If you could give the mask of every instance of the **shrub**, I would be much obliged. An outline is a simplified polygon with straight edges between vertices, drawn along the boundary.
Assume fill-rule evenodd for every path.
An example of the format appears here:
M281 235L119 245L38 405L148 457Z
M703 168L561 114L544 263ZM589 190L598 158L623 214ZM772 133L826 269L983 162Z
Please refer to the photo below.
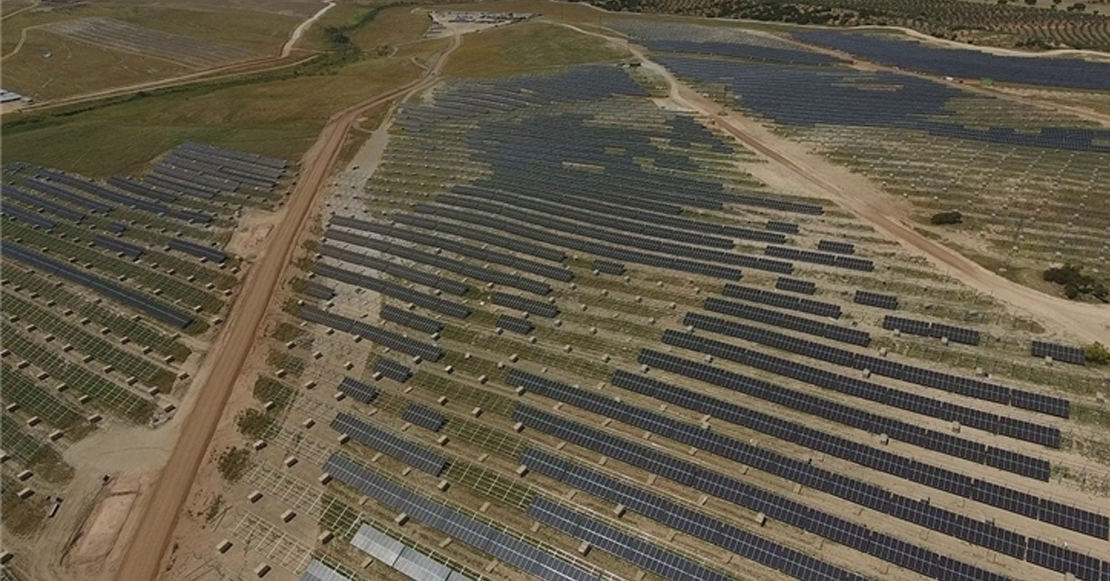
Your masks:
M250 466L250 451L246 448L233 447L227 448L221 452L217 459L217 464L218 470L222 477L229 482L234 483L239 481L246 473Z
M1088 363L1099 365L1103 365L1110 364L1110 350L1100 342L1096 341L1084 349L1085 358Z
M1088 275L1082 273L1081 268L1068 263L1061 267L1050 268L1043 272L1043 280L1063 286L1065 295L1070 299L1074 300L1084 295L1089 295L1101 301L1106 302L1109 294L1105 284Z
M935 225L941 225L958 224L962 222L962 214L957 211L949 211L947 212L942 212L935 214L931 217L930 222Z
M257 379L253 389L253 395L257 400L262 402L273 401L275 405L275 410L279 410L285 407L293 397L294 393L293 389L286 385L274 379L264 376L259 376Z
M264 411L253 408L249 408L240 412L236 417L236 424L240 433L254 440L261 439L265 436L274 422L274 417Z

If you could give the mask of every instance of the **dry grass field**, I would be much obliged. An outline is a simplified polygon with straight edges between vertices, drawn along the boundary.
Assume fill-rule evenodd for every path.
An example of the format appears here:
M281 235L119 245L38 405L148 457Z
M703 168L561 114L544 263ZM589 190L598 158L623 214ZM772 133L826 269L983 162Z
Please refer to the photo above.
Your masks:
M485 31L471 37L444 71L449 75L463 77L498 75L535 71L556 70L569 65L586 62L618 62L630 54L621 47L615 46L604 40L585 36L568 29L545 23L526 23L516 26Z

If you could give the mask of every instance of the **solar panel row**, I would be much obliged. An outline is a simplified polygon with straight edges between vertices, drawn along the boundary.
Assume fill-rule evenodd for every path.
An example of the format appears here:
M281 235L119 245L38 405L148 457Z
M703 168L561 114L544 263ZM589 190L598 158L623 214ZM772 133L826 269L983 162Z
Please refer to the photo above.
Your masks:
M724 296L777 307L826 317L839 318L841 314L840 306L815 300L802 298L757 288L733 284L726 284L722 292Z
M1084 350L1080 348L1035 340L1032 342L1031 353L1033 357L1051 357L1052 359L1067 363L1082 365L1086 365L1086 356Z
M791 260L817 264L834 267L869 272L875 270L872 260L858 258L836 254L803 250L779 246L766 246L764 255Z
M766 230L791 234L799 234L799 226L794 223L773 220L769 220L766 225Z
M601 273L621 276L625 273L625 266L622 264L598 259L593 262L593 269Z
M385 259L374 257L364 253L351 251L329 244L324 244L318 249L321 255L382 272L406 280L458 296L462 296L469 290L468 286L454 280L395 263Z
M433 476L438 476L448 464L447 458L414 442L399 437L384 428L364 422L349 413L339 413L329 426L335 430L366 446L396 459Z
M552 304L538 301L510 294L498 292L493 292L490 299L492 304L503 306L530 313L547 318L555 318L560 312L558 308Z
M0 211L11 218L25 222L33 226L49 230L54 228L56 224L55 222L33 213L22 210L9 204L0 205Z
M378 344L412 356L418 356L430 361L437 361L444 356L444 351L437 346L419 341L339 315L327 312L309 305L302 305L299 311L299 316L311 322L322 324L339 330L357 335Z
M854 303L891 310L896 310L898 307L898 299L896 296L883 294L862 290L857 290L854 296Z
M170 238L167 242L168 248L220 263L224 262L229 257L226 253L211 247L198 244L177 238Z
M443 328L443 324L433 319L416 314L406 310L389 305L382 305L380 312L380 317L384 320L396 323L418 331L429 334L433 334L441 332Z
M813 282L783 277L779 277L776 282L776 289L791 292L810 295L816 294L816 286Z
M632 248L679 257L787 274L792 273L792 265L787 262L690 245L637 235L623 231L585 225L577 221L554 217L549 214L519 209L514 206L451 194L443 194L436 197L435 202L445 205L470 209L555 231Z
M526 319L504 315L500 315L497 319L496 326L507 331L523 335L531 334L535 327L533 323Z
M431 295L423 293L377 278L352 272L322 263L318 263L313 266L314 274L364 288L414 304L423 308L457 318L466 318L472 313L468 307Z
M445 270L478 280L511 287L543 296L550 293L551 287L546 283L489 269L482 268L457 260L434 254L416 250L410 247L381 240L359 236L335 229L330 227L324 234L324 240L335 240L360 246Z
M428 214L478 225L521 236L525 238L621 261L652 266L705 275L710 277L739 280L742 275L738 269L671 257L638 252L546 231L538 228L503 219L442 206L426 204L418 204L413 210L420 214Z
M805 333L863 347L869 346L871 339L869 333L862 331L783 313L746 304L727 301L709 296L704 303L705 310L731 315L737 317Z
M84 214L61 204L56 203L28 193L9 185L5 185L0 190L0 194L6 201L15 200L36 209L43 210L65 219L78 223L84 219Z
M854 244L823 239L818 242L817 248L821 251L849 255L855 254L855 249Z
M573 273L565 267L525 259L475 246L454 241L445 237L432 235L407 228L403 228L390 224L359 221L359 229L436 248L438 253L440 249L457 254L491 263L498 264L567 283L573 279ZM332 219L333 225L346 227L354 219L338 217ZM360 241L356 236L355 240L345 240L359 245Z
M115 253L124 255L133 260L137 260L146 251L142 247L116 239L117 238L101 235L96 235L93 239L94 244L105 248Z
M374 372L380 373L384 376L401 383L407 382L412 377L413 373L410 368L400 363L384 357L380 357L376 362L374 368Z
M37 179L46 179L98 197L120 205L189 222L210 223L213 217L207 214L190 210L181 210L155 202L129 196L103 187L88 181L71 176L52 170L42 170L36 175Z
M343 378L338 387L338 391L364 404L369 403L375 399L379 393L377 389L365 383L348 376Z
M108 298L133 308L159 321L181 328L189 326L194 320L192 316L114 283L90 274L65 263L47 257L14 243L4 242L0 247L0 251L4 256L13 258L42 271L65 279L90 289Z
M944 324L887 315L883 319L882 328L890 330L897 330L904 333L936 338L946 338L950 341L974 346L980 344L980 333L976 330L958 327Z
M395 213L390 216L395 222L407 225L459 236L509 249L521 254L525 254L547 260L558 262L565 260L565 254L561 251L545 246L529 243L519 239L498 234L485 230L473 228L434 218L403 213Z
M411 403L405 409L402 414L402 420L434 432L438 432L448 421L446 417L433 409L419 404Z
M334 289L314 281L308 281L304 284L303 293L311 297L329 301L334 298L336 294Z

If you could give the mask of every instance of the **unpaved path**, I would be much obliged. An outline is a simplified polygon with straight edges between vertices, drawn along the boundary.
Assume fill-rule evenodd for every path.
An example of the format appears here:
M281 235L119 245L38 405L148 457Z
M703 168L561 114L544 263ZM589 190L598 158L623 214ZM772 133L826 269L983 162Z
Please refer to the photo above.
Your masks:
M326 5L317 12L299 24L292 32L288 40L284 44L281 49L280 56L283 59L288 57L292 51L296 42L300 39L304 32L317 20L321 17L329 10L335 6L335 1L328 1Z
M37 7L41 4L41 0L34 0L31 4L22 8L15 10L8 14L3 15L0 20L5 20L23 12L30 10Z
M27 32L38 27L39 26L30 26L22 29L20 34L20 38L13 50L7 54L0 57L0 62L6 60L19 53L27 38Z
M294 242L306 225L306 217L329 175L350 127L364 110L429 87L436 82L438 73L449 56L461 43L461 38L456 36L431 69L423 76L407 84L342 110L331 118L303 160L301 176L287 204L284 217L258 264L252 268L213 351L214 355L198 374L194 387L198 392L195 406L182 425L179 439L151 495L139 509L145 511L116 576L119 581L154 581L183 506L237 377L261 330L261 323L276 289L294 252Z
M758 123L735 112L722 112L720 105L680 82L664 67L649 60L640 47L629 45L629 50L649 69L666 79L670 88L670 97L678 104L716 120L718 126L778 167L783 178L794 183L800 191L822 195L855 214L883 234L895 240L969 286L1036 318L1047 328L1086 342L1110 340L1110 307L1073 302L1048 295L1015 283L987 270L970 259L936 241L923 236L901 218L905 212L893 199L870 180L809 151L805 146L776 135ZM587 31L572 25L564 25L581 32L617 41L621 39Z

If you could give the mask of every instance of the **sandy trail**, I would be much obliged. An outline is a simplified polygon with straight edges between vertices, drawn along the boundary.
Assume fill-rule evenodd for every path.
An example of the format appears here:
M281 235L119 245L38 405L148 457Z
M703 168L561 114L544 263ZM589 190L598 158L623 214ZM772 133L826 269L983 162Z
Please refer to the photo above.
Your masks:
M402 86L349 107L333 115L303 160L301 176L286 206L285 215L257 264L251 271L212 352L216 355L207 361L197 376L194 388L198 390L196 404L181 427L181 435L149 498L144 498L140 522L115 578L121 581L152 581L157 578L160 566L183 506L239 373L261 331L261 323L276 289L295 250L295 242L306 226L306 219L339 154L349 128L364 110L429 87L436 82L438 73L449 56L462 42L457 35L450 46L439 56L435 65L423 76Z
M774 134L760 124L735 112L721 112L721 105L683 84L663 66L648 59L641 48L630 44L628 48L642 62L642 66L665 78L669 86L671 99L680 105L716 120L718 126L777 166L784 178L793 182L800 190L824 196L855 214L883 234L899 242L909 250L926 258L937 267L962 281L966 285L1000 300L1015 310L1032 316L1049 329L1086 342L1110 342L1110 307L1072 302L1019 285L985 269L970 259L936 241L922 235L900 218L904 211L881 188L866 178L808 151L804 146ZM617 41L623 40L564 24L579 32Z
M281 49L280 56L283 59L288 57L292 51L296 43L307 29L317 20L325 14L329 10L335 6L335 1L328 1L326 5L317 12L299 24L292 32L288 40L284 44Z

